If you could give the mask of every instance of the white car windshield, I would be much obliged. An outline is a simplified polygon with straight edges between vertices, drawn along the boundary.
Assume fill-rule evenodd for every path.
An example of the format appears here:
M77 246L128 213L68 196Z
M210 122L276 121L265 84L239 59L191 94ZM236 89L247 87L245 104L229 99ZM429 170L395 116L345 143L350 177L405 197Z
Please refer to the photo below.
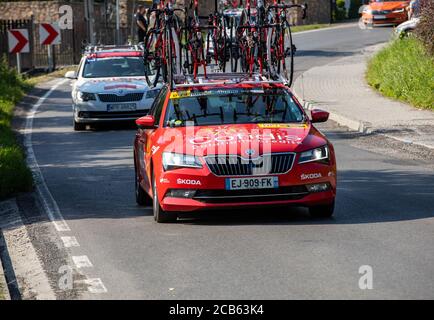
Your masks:
M86 60L82 76L86 78L119 77L145 76L144 62L142 57L111 57L109 58L90 58Z

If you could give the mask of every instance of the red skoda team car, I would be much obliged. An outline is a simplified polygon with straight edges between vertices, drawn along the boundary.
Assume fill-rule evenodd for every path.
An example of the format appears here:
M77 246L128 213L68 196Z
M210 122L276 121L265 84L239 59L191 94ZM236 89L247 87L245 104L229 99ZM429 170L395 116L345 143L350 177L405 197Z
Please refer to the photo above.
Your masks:
M179 212L191 212L206 209L218 209L254 206L294 205L308 207L313 217L328 217L333 214L336 191L336 164L333 145L311 124L324 121L328 120L328 112L313 109L310 120L288 87L281 83L261 80L260 76L246 80L233 80L230 74L221 74L196 83L176 85L172 89L167 85L163 87L152 105L149 115L136 120L138 127L134 145L134 157L136 181L136 200L139 205L153 204L154 219L158 222L168 222L176 220Z

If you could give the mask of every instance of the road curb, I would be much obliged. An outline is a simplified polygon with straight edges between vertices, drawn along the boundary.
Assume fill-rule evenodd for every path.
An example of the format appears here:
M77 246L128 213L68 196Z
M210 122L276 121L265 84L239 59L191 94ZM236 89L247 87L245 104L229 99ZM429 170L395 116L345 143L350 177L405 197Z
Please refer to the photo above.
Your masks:
M1 260L0 261L0 300L9 300L11 299L5 275L3 268L3 264ZM1 233L1 229L0 232ZM1 246L1 242L0 244ZM1 247L0 249L1 251Z
M357 132L365 134L369 134L374 132L371 123L353 119L343 116L337 113L328 111L330 115L329 114L329 119L334 121L341 125L346 127L353 131L357 131ZM304 109L309 111L315 109L320 109L321 107L313 103L308 101L304 101L303 99L299 98L299 96L294 89L294 94L302 105Z
M357 119L353 119L346 116L340 114L334 111L327 110L329 113L329 119L336 122L340 125L348 128L349 130L361 133L362 134L377 134L387 138L392 139L399 142L431 150L434 150L434 146L424 144L397 137L389 134L384 133L379 129L375 129L370 122L362 121ZM293 86L292 91L299 102L300 102L304 109L309 111L313 109L321 109L321 105L315 104L317 103L311 101L307 101L301 98L302 97ZM374 53L384 47L384 43L383 45L376 45L365 48L362 52L368 51ZM310 70L307 70L301 74L298 78L303 78L305 73ZM333 62L334 63L347 59L346 57ZM371 49L375 48L374 51Z

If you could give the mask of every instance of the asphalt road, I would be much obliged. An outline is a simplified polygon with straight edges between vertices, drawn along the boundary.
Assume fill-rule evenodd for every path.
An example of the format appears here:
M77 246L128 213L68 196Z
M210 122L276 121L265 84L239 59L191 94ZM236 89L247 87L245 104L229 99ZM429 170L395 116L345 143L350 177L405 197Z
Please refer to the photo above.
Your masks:
M135 205L132 148L135 127L101 127L96 130L77 133L72 131L70 88L67 84L59 87L41 107L34 120L33 149L48 186L71 230L66 235L75 236L80 246L67 249L71 256L87 256L93 266L80 269L88 278L100 278L108 291L102 294L79 293L81 298L109 299L254 299L403 298L434 298L434 171L426 162L388 154L375 149L375 145L386 145L376 139L362 144L357 137L329 124L321 127L335 145L337 153L339 180L336 214L333 219L312 220L304 209L253 210L201 213L201 219L186 219L174 224L155 224L150 208L143 209ZM350 55L368 45L386 41L392 29L359 30L357 26L295 35L299 55L296 62L298 72ZM359 289L359 268L364 264L373 268L373 290Z

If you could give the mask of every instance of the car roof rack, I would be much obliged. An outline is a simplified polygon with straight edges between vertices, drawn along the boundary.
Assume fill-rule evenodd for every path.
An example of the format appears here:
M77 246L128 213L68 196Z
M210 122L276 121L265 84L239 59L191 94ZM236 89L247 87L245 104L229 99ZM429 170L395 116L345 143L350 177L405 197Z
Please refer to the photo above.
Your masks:
M196 76L196 78L192 75L180 75L174 76L174 84L172 88L175 89L190 87L213 86L235 84L281 84L286 85L285 81L281 80L272 80L258 73L255 73L251 75L248 73L208 73L206 76L201 74Z
M143 51L143 47L141 44L133 45L127 44L129 45L92 45L86 46L84 50L84 54L90 54L100 52L113 52L134 51Z

